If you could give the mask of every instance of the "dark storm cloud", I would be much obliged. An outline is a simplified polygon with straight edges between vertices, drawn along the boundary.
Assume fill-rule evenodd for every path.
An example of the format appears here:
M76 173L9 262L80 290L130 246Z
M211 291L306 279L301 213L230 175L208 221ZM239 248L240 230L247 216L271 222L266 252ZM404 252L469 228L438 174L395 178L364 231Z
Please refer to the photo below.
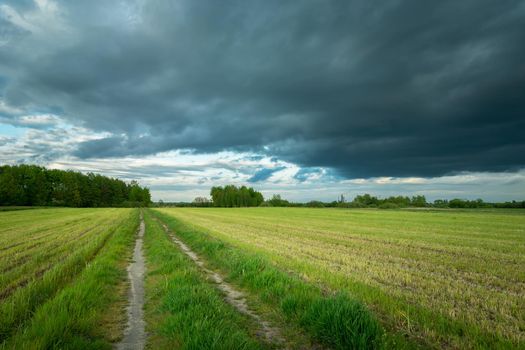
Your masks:
M525 166L525 115L525 4L521 1L398 1L394 2L346 1L187 1L109 2L59 2L56 25L52 33L39 32L37 25L19 29L22 34L0 48L0 74L8 82L0 94L11 108L28 110L53 110L72 121L98 131L110 131L116 136L79 143L75 155L83 158L149 154L174 149L191 149L197 152L216 152L224 149L262 152L307 167L330 167L347 177L390 176L435 176L453 172L509 170ZM39 11L13 2L6 4L16 11ZM0 32L13 32L12 23Z

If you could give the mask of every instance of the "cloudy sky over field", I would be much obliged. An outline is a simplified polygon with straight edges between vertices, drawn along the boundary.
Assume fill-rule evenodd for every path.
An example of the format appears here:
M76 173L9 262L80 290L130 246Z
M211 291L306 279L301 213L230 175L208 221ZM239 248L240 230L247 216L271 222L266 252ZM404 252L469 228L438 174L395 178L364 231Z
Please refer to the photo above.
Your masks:
M150 187L155 200L188 200L207 193L212 184L249 184L269 195L279 193L291 200L334 200L341 192L349 196L366 192L384 196L396 194L423 194L432 199L457 197L496 200L524 199L525 187L525 1L383 1L169 1L89 1L3 0L0 4L0 164L35 163L56 168L98 172L127 179L136 179Z

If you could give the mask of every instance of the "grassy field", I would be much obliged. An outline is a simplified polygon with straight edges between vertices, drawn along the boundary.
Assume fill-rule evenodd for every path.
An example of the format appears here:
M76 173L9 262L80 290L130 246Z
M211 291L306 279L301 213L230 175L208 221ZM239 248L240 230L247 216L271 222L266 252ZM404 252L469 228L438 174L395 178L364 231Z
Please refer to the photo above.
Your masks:
M116 288L124 283L127 259L138 222L138 211L131 209L37 209L28 211L8 211L0 213L0 272L0 348L16 349L23 348L111 348L110 342L115 335L110 330L119 335L122 321L117 314L123 314L122 307L116 312L110 308L122 299L122 288Z
M165 219L172 218L171 222L197 250L206 245L201 239L216 240L231 247L229 254L237 252L262 258L281 270L328 291L344 291L367 304L379 318L399 347L410 346L468 348L498 348L523 347L525 337L525 213L521 211L395 211L286 208L220 209L182 208L178 209L156 209ZM211 250L201 249L203 254L227 272L239 283L247 283L243 277L235 276L234 267ZM399 342L400 336L407 339L407 343Z
M468 210L458 211L274 208L219 209L215 208L144 209L145 302L144 306L148 349L272 349L280 346L261 335L260 321L239 310L210 277L210 271L220 274L224 280L243 294L251 311L279 331L286 349L325 348L335 349L446 348L525 348L525 212L518 210ZM139 209L36 209L0 211L0 349L79 349L109 349L121 338L126 322L125 308L129 286L126 270L133 250L139 219ZM197 264L172 238L180 239L198 256L206 267Z

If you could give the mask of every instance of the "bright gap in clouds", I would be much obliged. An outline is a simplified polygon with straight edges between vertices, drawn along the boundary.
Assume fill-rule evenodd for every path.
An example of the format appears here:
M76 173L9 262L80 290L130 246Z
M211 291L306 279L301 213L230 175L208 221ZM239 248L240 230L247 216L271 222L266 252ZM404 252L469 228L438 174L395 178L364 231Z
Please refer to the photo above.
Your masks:
M52 168L65 170L70 169L83 172L94 172L127 180L137 180L142 184L150 187L154 200L175 201L191 201L197 196L209 196L209 191L212 186L229 184L253 186L267 197L278 194L291 201L303 202L313 200L334 201L343 193L349 200L358 194L368 193L382 197L394 195L426 195L429 200L441 198L463 198L474 199L480 197L488 201L521 200L525 189L525 170L514 172L467 172L453 175L429 178L417 177L383 177L352 179L345 179L329 168L317 167L301 167L296 164L258 153L227 151L197 155L187 151L175 151L161 152L153 155L82 159L72 156L79 141L94 140L111 136L111 134L96 132L86 128L72 125L53 115L24 115L16 120L15 126L0 123L0 163L12 164L23 163L35 163Z
M229 184L252 186L259 190L268 198L277 193L290 201L303 202L313 200L334 201L343 193L348 200L359 194L368 193L381 197L401 195L425 195L430 200L445 198L464 198L471 199L482 198L488 201L521 200L525 189L525 170L513 173L467 173L431 178L392 178L388 177L345 180L325 168L309 169L307 176L298 176L303 169L294 164L255 154L226 152L195 155L173 151L145 157L132 157L88 160L66 159L50 163L50 167L62 169L74 169L86 172L96 170L108 175L130 180L137 180L151 188L154 201L191 201L198 196L209 197L209 191L212 186ZM250 182L254 175L263 170L277 170L260 182Z

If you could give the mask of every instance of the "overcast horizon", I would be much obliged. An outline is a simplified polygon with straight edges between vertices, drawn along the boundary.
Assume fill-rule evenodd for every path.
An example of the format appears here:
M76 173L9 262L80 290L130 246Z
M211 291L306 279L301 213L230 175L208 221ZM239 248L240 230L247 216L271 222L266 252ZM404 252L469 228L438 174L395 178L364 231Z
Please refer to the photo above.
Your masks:
M150 188L154 200L190 201L197 196L209 196L210 186L231 184L252 186L268 197L276 193L291 201L336 200L341 193L349 198L366 192L380 197L424 194L429 200L458 198L500 201L525 200L525 1L462 1L420 2L316 1L287 2L277 1L100 1L4 0L0 5L0 164L36 164L52 168L94 172L127 180L136 180Z

